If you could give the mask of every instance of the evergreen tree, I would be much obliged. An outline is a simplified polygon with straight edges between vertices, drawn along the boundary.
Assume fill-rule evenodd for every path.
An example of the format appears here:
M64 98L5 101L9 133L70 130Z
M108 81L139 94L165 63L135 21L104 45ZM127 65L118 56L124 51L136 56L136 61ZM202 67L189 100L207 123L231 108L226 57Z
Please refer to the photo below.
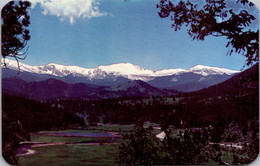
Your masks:
M25 59L28 50L27 43L30 38L28 27L30 24L30 17L28 13L28 11L31 5L30 2L26 1L18 1L20 2L11 1L3 7L2 12L2 46L1 44L2 50L2 56L5 61L6 56L7 57L11 57L16 59L18 65L18 69L20 69L19 64L19 60L21 60ZM6 66L6 64L4 61L4 65Z
M204 141L204 134L199 138L194 137L183 141L175 136L174 137L169 129L165 131L166 135L163 141L161 141L152 134L153 127L146 129L141 125L139 124L134 127L134 129L130 136L125 136L124 140L119 147L118 164L123 165L189 165L193 164L197 165L206 164L213 154L214 157L213 160L217 161L215 156L215 150L208 144L208 140Z
M162 154L160 151L160 142L152 133L152 127L151 127L147 129L143 128L143 126L141 123L135 126L134 125L133 133L132 131L131 135L125 136L125 141L121 143L119 147L118 164L121 165L149 165L164 164L159 162Z

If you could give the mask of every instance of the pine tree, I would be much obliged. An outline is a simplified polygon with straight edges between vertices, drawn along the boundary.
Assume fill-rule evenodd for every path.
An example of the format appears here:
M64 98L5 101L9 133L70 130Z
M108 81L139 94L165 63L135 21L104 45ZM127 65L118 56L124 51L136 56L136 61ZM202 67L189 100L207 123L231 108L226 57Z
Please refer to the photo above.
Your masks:
M25 59L28 50L27 43L30 38L28 27L30 24L30 18L29 13L28 13L31 5L30 2L26 1L22 1L14 2L16 1L11 1L3 7L2 12L2 45L1 43L2 51L2 56L5 61L6 56L7 57L11 57L16 59L18 66L19 71L20 69L19 64L19 60L21 60ZM4 64L6 67L6 64L4 60Z

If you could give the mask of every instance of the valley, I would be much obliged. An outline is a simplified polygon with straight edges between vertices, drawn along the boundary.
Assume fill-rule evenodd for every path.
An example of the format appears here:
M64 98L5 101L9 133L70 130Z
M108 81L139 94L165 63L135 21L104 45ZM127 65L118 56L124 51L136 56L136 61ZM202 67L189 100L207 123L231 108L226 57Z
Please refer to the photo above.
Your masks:
M4 157L11 157L10 153L14 153L19 164L24 165L63 163L68 164L74 163L87 165L98 164L116 164L121 153L120 148L124 142L138 132L138 124L143 124L141 130L151 133L151 137L164 133L170 132L173 139L185 140L182 134L187 130L194 131L198 129L208 130L208 146L213 146L213 151L209 151L216 156L211 158L208 163L218 163L217 154L221 153L224 161L230 163L235 161L234 156L238 157L239 163L248 162L254 159L255 153L249 153L259 137L258 127L259 106L258 63L249 69L233 75L221 82L209 87L205 86L200 90L185 92L165 87L161 88L151 85L153 80L146 82L141 80L123 80L111 86L85 83L68 83L61 77L46 75L37 74L32 77L32 73L23 73L12 75L17 71L8 69L4 70L2 82L3 120L4 126L10 126L3 130L7 133L4 138ZM193 82L198 76L213 81L222 75L213 75L185 73L180 80L185 78ZM153 79L159 79L162 84L168 81L162 81L178 75L158 77ZM243 149L229 147L228 144L243 145ZM29 81L25 78L35 78L35 77L43 79L36 81ZM241 154L243 152L251 155L245 159ZM9 146L13 147L19 151L10 152ZM158 145L163 148L164 137ZM184 87L190 84L179 84ZM50 160L43 160L43 158L50 158ZM161 139L155 138L156 142ZM26 75L31 77L23 77Z
M260 164L254 163L259 156L259 10L252 0L156 0L102 0L23 0L13 1L1 0L1 105L2 157L1 165L86 165L239 165Z

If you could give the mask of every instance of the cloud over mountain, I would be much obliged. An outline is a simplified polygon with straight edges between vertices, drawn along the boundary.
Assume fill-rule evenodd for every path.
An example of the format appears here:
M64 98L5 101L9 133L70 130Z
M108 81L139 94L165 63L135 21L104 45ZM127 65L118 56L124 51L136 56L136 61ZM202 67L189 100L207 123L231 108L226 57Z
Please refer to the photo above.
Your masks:
M38 2L43 10L42 14L43 13L45 15L49 14L58 17L61 21L68 20L72 25L75 21L75 19L79 19L80 18L85 19L85 18L89 19L95 17L99 17L107 15L107 13L105 12L100 12L99 7L100 3L98 1L94 0L30 0L32 4L32 7L36 7L35 6Z

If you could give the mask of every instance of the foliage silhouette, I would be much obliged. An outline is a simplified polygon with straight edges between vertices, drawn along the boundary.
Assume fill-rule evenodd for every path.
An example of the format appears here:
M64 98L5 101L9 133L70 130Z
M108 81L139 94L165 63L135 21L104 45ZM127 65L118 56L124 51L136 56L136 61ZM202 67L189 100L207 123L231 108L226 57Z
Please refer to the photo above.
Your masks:
M24 60L26 57L28 49L27 44L28 40L30 40L30 37L28 27L30 24L30 18L29 11L31 4L29 1L20 1L16 2L14 1L10 1L9 3L4 6L1 13L2 15L2 45L1 43L2 51L2 56L5 61L5 57L10 57L14 58L17 62L18 68L20 72L19 60ZM6 67L6 64L4 60L4 64Z
M173 22L172 27L175 31L180 30L184 24L188 29L188 33L192 39L203 40L209 35L218 37L221 36L225 36L229 40L226 47L232 46L231 47L227 54L230 55L235 52L240 53L248 59L246 65L251 65L259 61L259 29L253 30L249 27L255 18L249 11L241 9L237 14L233 9L229 9L225 0L206 0L202 2L203 6L199 8L197 2L194 3L188 0L182 1L177 2L172 0L161 0L157 7L160 8L159 16L162 18L170 17ZM247 0L237 0L237 4L241 4L242 7L246 6L251 7L255 5Z
M135 130L129 136L125 136L126 141L121 143L119 147L118 164L121 165L149 165L162 164L159 159L163 156L160 155L164 155L160 152L160 142L152 133L152 128L150 128L146 129L142 127L141 123L136 125L135 125L133 130Z
M145 128L141 124L137 124L134 128L132 133L124 137L125 141L121 143L119 147L118 164L121 165L198 165L207 164L211 160L219 164L226 164L220 151L215 149L214 146L209 144L208 136L208 132L203 131L203 133L198 133L185 130L185 140L179 137L173 136L170 130L165 131L166 135L163 141L161 141L152 134L153 127Z

